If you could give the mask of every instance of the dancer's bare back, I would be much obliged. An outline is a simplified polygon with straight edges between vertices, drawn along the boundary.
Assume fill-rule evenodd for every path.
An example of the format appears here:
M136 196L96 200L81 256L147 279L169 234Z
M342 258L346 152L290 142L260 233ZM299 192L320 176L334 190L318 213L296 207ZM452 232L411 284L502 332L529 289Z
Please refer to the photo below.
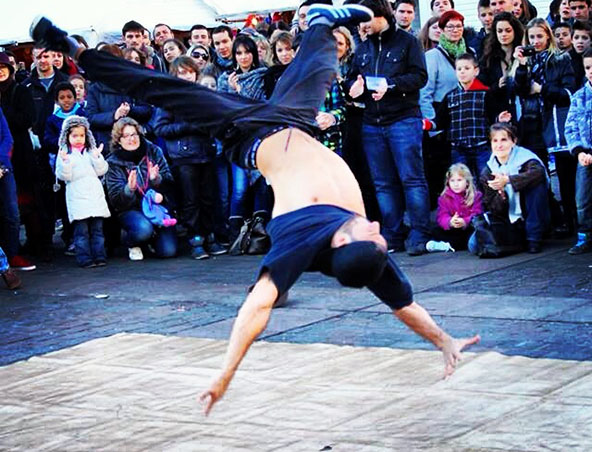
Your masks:
M361 193L358 182L345 162L336 154L304 132L297 129L285 129L269 137L262 142L257 154L257 167L272 186L275 198L273 217L315 204L328 204L338 206L364 216L365 212Z

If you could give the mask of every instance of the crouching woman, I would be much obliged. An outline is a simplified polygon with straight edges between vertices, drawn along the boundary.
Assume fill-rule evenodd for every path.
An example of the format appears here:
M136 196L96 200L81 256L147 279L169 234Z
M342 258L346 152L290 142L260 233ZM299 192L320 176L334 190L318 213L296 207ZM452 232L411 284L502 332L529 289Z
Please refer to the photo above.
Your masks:
M546 170L541 160L532 151L516 145L517 137L514 128L508 123L498 123L491 126L490 135L492 154L485 168L481 174L481 183L484 191L483 206L491 221L496 223L496 230L502 233L505 244L526 248L529 253L537 253L541 251L541 242L550 220Z

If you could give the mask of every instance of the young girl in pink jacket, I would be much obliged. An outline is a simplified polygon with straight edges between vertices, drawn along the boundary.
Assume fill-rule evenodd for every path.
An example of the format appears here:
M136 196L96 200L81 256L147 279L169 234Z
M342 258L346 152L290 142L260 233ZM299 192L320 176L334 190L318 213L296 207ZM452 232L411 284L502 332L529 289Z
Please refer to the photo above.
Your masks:
M467 243L472 231L471 222L472 218L482 212L482 194L476 189L471 172L467 166L461 163L451 165L446 174L446 186L438 199L437 218L438 225L433 234L438 241L429 241L426 245L426 249L431 252L440 251L453 251L467 248Z

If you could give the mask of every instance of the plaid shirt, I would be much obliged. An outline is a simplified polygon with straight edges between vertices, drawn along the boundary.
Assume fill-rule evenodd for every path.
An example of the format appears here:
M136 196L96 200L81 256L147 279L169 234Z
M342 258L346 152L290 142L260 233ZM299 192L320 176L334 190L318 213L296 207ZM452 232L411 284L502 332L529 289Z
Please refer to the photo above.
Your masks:
M438 109L436 120L437 129L446 131L448 141L455 146L464 147L475 147L488 141L488 128L490 121L490 117L487 87L476 80L468 90L459 85L447 94Z
M335 118L336 124L323 131L319 132L318 139L327 147L341 156L342 144L342 136L341 125L345 119L345 105L344 96L339 82L335 78L327 94L324 103L319 109L320 112L324 112L332 114Z

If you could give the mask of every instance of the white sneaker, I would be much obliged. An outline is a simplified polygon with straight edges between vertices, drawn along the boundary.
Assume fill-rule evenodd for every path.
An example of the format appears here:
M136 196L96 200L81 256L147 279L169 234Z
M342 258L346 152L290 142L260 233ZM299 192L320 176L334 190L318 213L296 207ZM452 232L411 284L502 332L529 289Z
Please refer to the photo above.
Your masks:
M142 249L139 247L132 247L128 249L129 253L129 259L133 261L138 261L143 260L144 256L143 255Z
M429 252L455 252L455 250L450 244L450 243L442 241L435 241L431 240L426 243L426 250Z

